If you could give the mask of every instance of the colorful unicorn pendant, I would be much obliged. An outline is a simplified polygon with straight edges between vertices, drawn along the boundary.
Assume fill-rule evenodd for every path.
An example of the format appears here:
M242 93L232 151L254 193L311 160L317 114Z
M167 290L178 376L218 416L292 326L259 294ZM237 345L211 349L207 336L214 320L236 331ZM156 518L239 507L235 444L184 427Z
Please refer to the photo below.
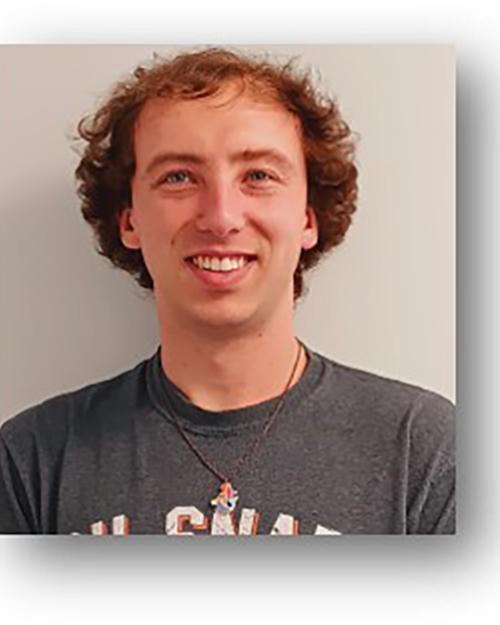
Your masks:
M238 500L238 492L232 486L230 482L226 481L221 484L219 494L210 501L211 505L215 507L217 512L225 514L232 512L235 508Z

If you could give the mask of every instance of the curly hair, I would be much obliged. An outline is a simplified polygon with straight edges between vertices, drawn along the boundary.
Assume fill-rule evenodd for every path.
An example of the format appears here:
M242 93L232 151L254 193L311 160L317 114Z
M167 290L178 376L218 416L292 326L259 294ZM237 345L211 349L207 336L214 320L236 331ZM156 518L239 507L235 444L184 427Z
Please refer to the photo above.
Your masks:
M226 84L240 81L243 88L249 88L260 98L268 98L280 104L300 121L306 166L308 202L317 217L319 234L316 246L308 250L302 250L294 275L294 303L303 295L303 272L315 266L323 255L342 241L351 223L358 196L357 169L354 163L354 135L341 116L335 100L319 93L314 86L310 72L296 69L294 58L281 65L221 48L209 48L201 51L181 53L167 60L156 55L149 66L139 65L128 78L116 84L105 102L95 113L80 120L77 127L78 138L86 143L80 162L75 173L83 217L92 227L99 254L109 259L113 265L131 273L141 287L153 291L153 282L140 250L127 249L121 241L118 218L124 208L131 205L131 182L135 169L133 130L140 112L149 99L159 97L178 100L200 98L217 93Z

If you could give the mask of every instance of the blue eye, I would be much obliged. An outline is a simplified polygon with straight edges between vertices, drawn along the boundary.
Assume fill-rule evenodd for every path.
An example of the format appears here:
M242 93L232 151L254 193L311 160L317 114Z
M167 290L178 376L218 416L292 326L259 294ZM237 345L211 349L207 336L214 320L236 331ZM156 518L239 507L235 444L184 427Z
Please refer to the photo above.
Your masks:
M166 174L161 178L160 183L165 183L173 185L177 185L185 183L191 181L191 177L188 171L182 170L176 170Z
M263 181L271 179L271 176L266 172L262 170L253 170L248 173L249 178L253 181Z

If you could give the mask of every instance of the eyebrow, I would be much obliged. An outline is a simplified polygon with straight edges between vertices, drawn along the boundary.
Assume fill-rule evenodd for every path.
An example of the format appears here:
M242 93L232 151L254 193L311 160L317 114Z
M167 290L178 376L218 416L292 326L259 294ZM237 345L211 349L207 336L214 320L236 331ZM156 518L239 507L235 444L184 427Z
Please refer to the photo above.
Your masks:
M273 148L262 148L260 149L247 149L231 154L229 160L232 163L245 162L250 162L258 160L268 160L287 172L291 172L295 169L288 157L281 152ZM147 166L145 171L146 175L149 174L160 165L172 162L202 165L207 165L207 159L193 153L163 151L154 156Z

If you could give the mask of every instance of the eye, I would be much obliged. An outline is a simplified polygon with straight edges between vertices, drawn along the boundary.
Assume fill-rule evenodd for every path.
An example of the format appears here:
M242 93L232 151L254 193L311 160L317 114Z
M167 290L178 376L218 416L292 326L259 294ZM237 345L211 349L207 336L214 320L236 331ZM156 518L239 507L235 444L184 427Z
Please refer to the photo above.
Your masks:
M272 175L264 170L256 169L248 172L247 177L249 181L254 182L260 182L274 179Z
M190 172L186 170L176 170L165 173L159 180L157 184L165 184L173 186L180 186L193 181L193 178Z

